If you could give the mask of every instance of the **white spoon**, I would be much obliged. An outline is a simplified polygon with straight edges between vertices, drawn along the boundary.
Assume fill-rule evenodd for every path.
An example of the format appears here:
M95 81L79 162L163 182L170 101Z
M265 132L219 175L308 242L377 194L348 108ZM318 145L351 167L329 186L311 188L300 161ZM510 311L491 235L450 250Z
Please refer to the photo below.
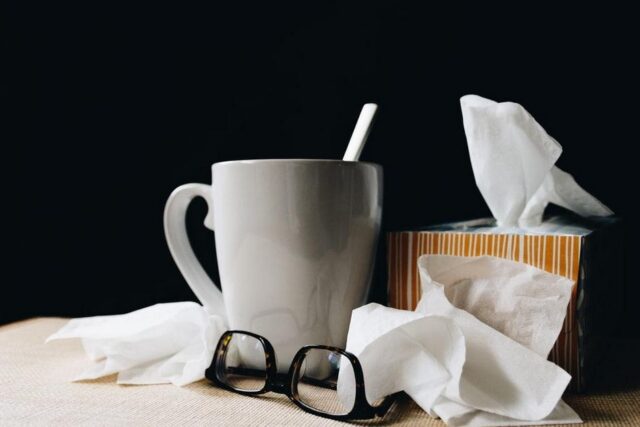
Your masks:
M369 103L363 106L349 143L343 158L344 161L358 161L359 158L371 129L372 122L378 108L377 104Z

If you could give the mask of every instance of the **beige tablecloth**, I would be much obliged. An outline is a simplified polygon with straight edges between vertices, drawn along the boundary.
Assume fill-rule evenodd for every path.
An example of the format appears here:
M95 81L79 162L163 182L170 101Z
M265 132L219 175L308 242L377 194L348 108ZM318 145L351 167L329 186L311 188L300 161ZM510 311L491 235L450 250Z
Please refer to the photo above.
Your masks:
M305 413L283 396L270 394L259 397L246 397L215 388L204 381L181 388L171 385L137 386L120 386L114 383L114 377L72 384L69 379L86 367L88 362L78 341L66 341L44 344L44 339L67 321L56 318L40 318L15 323L0 327L0 426L32 424L97 425L173 425L200 424L241 426L246 425L336 425L341 424ZM585 420L589 426L640 425L640 390L627 390L586 396L568 396L566 400ZM368 423L376 425L402 425L439 426L445 424L426 415L407 397L395 404L384 419Z

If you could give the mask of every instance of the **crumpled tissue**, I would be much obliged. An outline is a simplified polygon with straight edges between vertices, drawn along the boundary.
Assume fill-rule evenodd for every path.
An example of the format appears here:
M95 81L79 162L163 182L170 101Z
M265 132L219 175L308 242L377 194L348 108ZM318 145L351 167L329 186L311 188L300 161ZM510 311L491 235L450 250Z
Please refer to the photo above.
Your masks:
M121 384L152 384L171 383L181 386L204 378L204 371L211 363L217 342L226 329L225 320L221 316L209 314L202 306L193 302L175 302L177 303L158 304L122 315L102 316L72 319L63 327L48 338L47 342L60 339L79 338L88 356L94 361L93 365L77 377L73 381L93 379L118 373L117 382Z
M582 422L577 414L560 399L571 378L569 374L546 359L563 323L573 284L570 280L518 262L492 257L460 257L436 255L426 255L418 259L423 295L415 312L394 309L375 304L369 304L353 311L346 349L358 356L364 371L366 396L371 403L385 396L403 390L431 415L440 417L451 426L523 425ZM347 392L339 383L338 390L342 399L348 399Z
M500 103L474 95L466 95L460 100L466 137L476 184L500 227L535 227L541 223L544 210L550 202L584 216L607 216L613 214L611 210L577 184L572 176L554 165L562 153L562 147L521 105L511 102Z
M520 425L582 422L576 413L560 399L570 379L569 375L546 358L561 328L572 287L571 280L517 262L491 257L474 258L430 255L419 258L423 296L415 312L403 311L372 304L353 310L346 348L358 356L364 371L366 396L370 402L404 389L430 415L440 417L452 426ZM156 305L126 314L74 319L46 340L79 338L94 365L74 380L93 379L117 373L119 384L148 384L169 383L183 385L200 380L211 362L217 341L226 328L224 318L210 313L193 301ZM341 370L338 385L339 397L345 401L353 398L343 385L350 370Z

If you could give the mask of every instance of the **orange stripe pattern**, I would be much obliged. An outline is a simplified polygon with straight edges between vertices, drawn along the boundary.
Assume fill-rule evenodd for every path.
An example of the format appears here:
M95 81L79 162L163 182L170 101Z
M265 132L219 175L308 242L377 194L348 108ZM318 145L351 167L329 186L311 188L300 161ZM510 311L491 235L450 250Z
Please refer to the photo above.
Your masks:
M423 254L433 254L463 256L476 256L489 255L525 263L546 271L566 277L573 281L574 285L563 327L548 359L559 365L573 376L572 385L574 389L580 389L580 367L578 361L578 330L576 314L577 290L582 236L563 235L489 234L454 232L414 231L387 233L388 267L388 302L391 307L408 310L414 310L421 296L420 282L417 259Z

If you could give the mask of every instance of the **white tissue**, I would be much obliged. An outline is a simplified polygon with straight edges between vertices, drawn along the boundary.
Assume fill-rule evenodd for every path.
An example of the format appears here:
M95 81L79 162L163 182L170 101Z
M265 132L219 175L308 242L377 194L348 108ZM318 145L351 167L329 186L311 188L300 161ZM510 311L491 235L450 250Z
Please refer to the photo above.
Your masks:
M509 102L500 103L474 95L466 95L460 99L466 136L476 183L481 193L499 226L510 227L516 226L533 227L541 223L544 210L548 203L554 203L584 216L607 216L614 213L577 184L571 175L554 166L562 152L562 148L520 104Z
M572 288L571 280L517 262L491 257L422 256L419 260L423 296L415 313L371 304L353 311L346 349L358 356L364 369L366 395L370 402L395 392L403 390L431 415L441 417L447 424L456 426L495 425L518 425L581 422L580 418L560 399L570 379L570 375L546 358L560 330Z
M102 316L74 319L48 338L47 342L59 339L80 338L87 354L94 364L74 380L82 380L93 379L118 373L117 382L121 384L152 384L171 383L181 386L204 378L204 370L209 367L219 338L226 329L222 317L210 314L201 306L193 302L177 302L179 303L158 304L123 315Z

